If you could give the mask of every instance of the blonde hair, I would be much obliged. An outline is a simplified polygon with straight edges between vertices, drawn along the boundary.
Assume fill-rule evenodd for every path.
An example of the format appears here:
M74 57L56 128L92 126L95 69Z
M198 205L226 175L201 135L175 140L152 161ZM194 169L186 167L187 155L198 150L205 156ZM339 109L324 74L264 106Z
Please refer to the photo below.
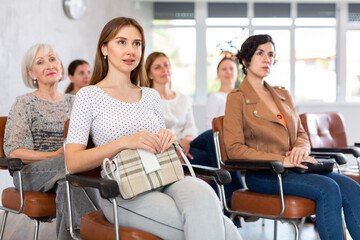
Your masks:
M105 25L101 33L99 38L97 47L96 54L92 76L90 82L91 86L96 84L106 77L108 70L108 60L104 58L104 56L101 50L103 45L105 45L110 41L115 38L120 29L126 26L132 26L136 28L140 32L142 44L141 45L141 58L139 63L137 67L131 72L130 79L133 84L143 86L148 86L148 79L145 72L144 65L145 39L144 31L140 24L136 20L132 18L123 17L119 17L111 20Z
M62 75L59 81L59 82L65 79L65 75L66 75L64 67L60 57L59 56L56 50L53 46L48 44L38 43L29 48L25 54L22 61L22 67L21 65L22 75L23 81L27 87L32 88L38 88L38 82L34 83L34 81L30 76L28 72L32 70L33 63L37 53L41 49L43 50L45 54L48 54L49 52L53 52L57 59L60 61L63 71Z

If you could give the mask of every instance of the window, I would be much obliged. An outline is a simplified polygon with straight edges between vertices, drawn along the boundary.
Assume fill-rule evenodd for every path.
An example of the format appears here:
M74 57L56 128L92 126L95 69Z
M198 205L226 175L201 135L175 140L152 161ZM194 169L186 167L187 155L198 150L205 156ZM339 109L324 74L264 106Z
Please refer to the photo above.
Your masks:
M348 22L351 24L360 24L360 4L348 4Z
M301 3L297 4L297 17L294 23L298 26L335 26L336 24L335 8L335 4L322 4L304 3Z
M221 59L226 56L231 58L231 54L234 58L238 49L240 49L241 45L246 39L249 35L249 30L240 28L207 28L206 32L207 56L207 88L208 94L217 91L220 87L220 82L217 76L217 66Z
M249 30L246 26L250 23L247 17L247 3L208 3L208 17L206 20L206 39L207 61L207 92L210 93L217 91L220 86L220 82L217 76L217 65L223 57L235 57L237 51L241 46L242 42L249 36Z
M173 90L186 94L190 96L194 96L196 88L195 83L196 57L196 38L194 14L194 3L178 3L156 2L154 5L154 19L153 24L154 28L153 39L153 50L164 52L169 57L172 68L172 78L171 82Z
M352 31L348 31L346 35L346 67L347 65L346 74L347 74L346 81L346 100L353 102L360 102L360 47L359 43L360 35L360 30L354 30Z
M275 64L272 69L271 74L265 79L269 84L275 86L282 86L289 90L290 90L290 34L290 30L256 30L253 34L269 34L273 39L275 46L276 50L276 54L275 58L277 62Z
M299 3L297 6L297 17L294 24L298 26L295 30L295 95L296 101L302 102L306 101L329 102L336 102L336 63L335 59L336 53L336 29L331 26L336 26L335 9L335 4L323 4Z
M190 3L182 3L162 2L155 2L154 5L154 19L161 19L165 20L174 19L194 19L194 3L188 2Z
M277 53L276 57L277 62L274 66L270 75L266 80L272 85L279 85L288 88L296 102L317 102L321 103L348 102L360 102L360 59L356 53L360 52L357 41L360 37L360 3L347 3L338 0L327 3L316 3L297 1L280 2L276 1L240 2L206 1L186 2L175 2L164 7L162 11L170 11L156 16L155 12L160 11L162 4L169 4L165 2L160 2L156 9L154 5L153 37L154 49L166 52L170 56L173 69L173 83L174 89L194 96L195 104L205 104L207 94L217 90L220 84L217 78L216 69L217 64L227 51L234 53L239 49L242 43L249 35L266 33L273 37ZM195 46L197 41L204 39L205 45ZM188 4L185 6L174 8L178 4ZM171 15L166 17L161 17L165 14ZM181 78L176 79L177 75Z
M154 50L164 52L169 58L171 63L172 71L172 89L188 95L193 96L195 92L195 71L196 67L195 58L196 49L195 42L195 28L188 28L178 27L176 28L159 28L155 29L154 34Z
M311 101L334 102L336 99L336 83L335 60L336 38L336 31L332 28L297 28L295 31L295 55L296 59L295 70L295 95L297 101Z
M351 102L360 102L360 53L359 55L360 49L359 41L360 33L360 4L348 4L348 29L346 32L346 101Z
M255 3L254 6L254 17L252 20L252 24L255 26L289 26L292 24L292 20L290 16L290 4L288 3Z

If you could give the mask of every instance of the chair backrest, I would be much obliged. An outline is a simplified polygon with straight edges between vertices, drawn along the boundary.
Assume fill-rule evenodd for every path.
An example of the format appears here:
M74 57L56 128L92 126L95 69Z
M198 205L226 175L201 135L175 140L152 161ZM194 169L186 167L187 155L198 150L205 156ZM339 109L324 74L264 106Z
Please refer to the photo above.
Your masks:
M325 112L323 113L304 113L300 115L300 118L303 126L308 135L310 141L311 147L316 148L322 148L326 147L330 148L339 147L347 147L347 141L344 123L343 117L341 113L335 112Z
M83 175L87 175L92 176L101 177L101 168L100 166L96 168L85 172L80 173ZM65 122L64 127L64 138L68 137L67 136L68 131L70 122L70 119L69 119ZM89 136L88 145L87 143L87 148L91 148L95 147L95 146L92 140L91 136Z
M7 117L5 116L1 116L0 119L0 158L4 158L6 157L4 151L3 144L4 146L4 140L5 126L7 121Z
M223 116L219 116L221 117L217 117L212 120L212 125L213 133L219 132L218 133L219 149L221 154L222 162L224 162L229 159L228 155L227 155L224 141L223 130ZM217 147L215 143L216 149Z

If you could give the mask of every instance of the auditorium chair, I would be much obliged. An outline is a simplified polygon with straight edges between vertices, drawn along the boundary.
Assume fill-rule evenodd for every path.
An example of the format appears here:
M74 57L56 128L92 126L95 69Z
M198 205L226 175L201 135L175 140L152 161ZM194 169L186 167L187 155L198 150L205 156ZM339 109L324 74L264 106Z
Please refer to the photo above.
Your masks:
M115 221L115 225L108 222L101 210L98 210L85 215L82 217L80 225L80 235L83 240L96 240L100 239L105 240L111 239L142 240L160 240L160 238L149 233L137 229L126 227L115 227L119 223L117 217L114 217ZM117 182L115 181L101 178L100 173L101 170L99 166L98 168L78 174L66 174L67 186L67 197L69 212L69 219L71 235L76 238L74 233L72 224L71 203L70 187L93 187L99 190L101 197L110 199L113 204L113 210L114 216L117 216L117 210L116 199L120 194ZM220 169L194 165L193 168L196 175L213 180L220 185L226 184L231 182L231 177L228 171ZM69 120L65 123L64 130L64 135L67 135L69 124ZM88 148L94 147L90 135L87 147ZM185 174L189 174L189 170L184 163L183 167Z
M249 160L241 159L229 159L225 149L223 133L223 116L212 119L212 126L213 129L216 153L219 167L231 171L251 169L258 170L266 169L271 171L277 178L278 182L279 194L265 194L253 192L248 189L240 189L233 192L231 199L231 209L227 204L224 187L220 186L221 191L220 192L225 209L230 213L232 218L236 216L261 218L275 220L274 229L274 239L276 239L277 231L277 221L288 222L294 226L295 232L295 239L298 240L300 235L298 223L299 219L303 219L308 216L314 215L315 213L316 204L313 200L301 197L284 195L282 184L282 174L284 171L284 167L280 161ZM344 160L342 155L335 154L331 157L340 162L343 162Z
M352 167L346 167L341 170L341 173L345 175L350 177L356 181L360 183L359 172L360 174L360 148L355 146L348 146L345 128L345 122L341 113L335 112L324 112L320 113L304 113L300 115L300 118L303 126L308 135L311 144L312 152L337 152L345 154L349 154L356 158L357 165Z
M3 216L0 233L0 239L3 239L3 236L6 224L7 217L9 212L16 214L24 214L35 221L35 226L33 239L38 239L38 235L40 222L49 222L56 217L56 211L55 194L49 193L30 191L24 191L22 188L20 171L24 165L20 158L6 158L3 147L4 141L4 134L7 117L3 116L0 119L0 169L5 169L9 171L11 175L15 174L19 175L20 187L18 190L13 187L8 187L2 191L2 205L0 209L4 211Z

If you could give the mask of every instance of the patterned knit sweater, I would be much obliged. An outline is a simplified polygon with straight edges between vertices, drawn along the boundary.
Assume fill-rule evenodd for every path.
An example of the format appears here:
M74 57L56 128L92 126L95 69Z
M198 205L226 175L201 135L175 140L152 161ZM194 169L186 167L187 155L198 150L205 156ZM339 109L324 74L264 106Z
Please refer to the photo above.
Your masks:
M52 152L58 150L63 145L64 135L63 133L65 121L70 118L71 109L74 99L74 95L65 94L62 100L55 102L45 100L38 97L31 93L20 96L18 96L9 113L8 119L6 124L4 142L4 149L6 156L16 149L21 148L38 151L47 152Z

